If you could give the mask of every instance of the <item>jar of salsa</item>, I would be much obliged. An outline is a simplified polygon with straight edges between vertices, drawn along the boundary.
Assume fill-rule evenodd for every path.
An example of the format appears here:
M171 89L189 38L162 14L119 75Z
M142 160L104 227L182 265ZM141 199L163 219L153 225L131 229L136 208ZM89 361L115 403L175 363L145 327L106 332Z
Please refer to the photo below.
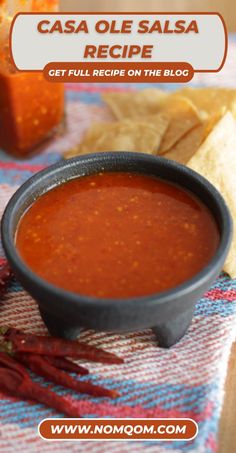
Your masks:
M36 12L52 12L57 11L59 0L0 0L0 23L1 27L0 32L0 148L12 154L22 157L30 153L45 140L50 137L55 133L63 118L64 108L64 91L63 84L53 84L45 80L43 74L39 72L22 72L17 71L11 59L9 48L9 33L11 21L16 13L25 11Z

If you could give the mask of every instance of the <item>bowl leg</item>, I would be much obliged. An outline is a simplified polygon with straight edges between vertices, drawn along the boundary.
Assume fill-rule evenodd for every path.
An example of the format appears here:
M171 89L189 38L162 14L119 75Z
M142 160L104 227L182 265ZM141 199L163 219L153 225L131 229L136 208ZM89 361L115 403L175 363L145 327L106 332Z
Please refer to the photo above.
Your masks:
M170 318L170 320L162 324L158 324L154 327L152 329L157 339L159 347L168 348L172 346L180 340L184 335L188 329L191 323L195 307L194 306L189 309L183 312L174 318Z
M70 322L69 324L66 320L67 319L56 318L55 315L51 315L50 313L39 308L40 313L43 320L49 332L52 336L62 337L62 338L74 340L78 337L81 329L78 325L74 325Z

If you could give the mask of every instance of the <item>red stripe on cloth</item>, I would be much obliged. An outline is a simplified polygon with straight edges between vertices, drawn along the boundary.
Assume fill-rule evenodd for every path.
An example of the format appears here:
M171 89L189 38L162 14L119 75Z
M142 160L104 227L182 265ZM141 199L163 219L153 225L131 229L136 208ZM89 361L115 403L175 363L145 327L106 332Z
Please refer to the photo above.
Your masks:
M99 93L104 92L132 92L136 91L134 88L130 87L125 87L113 86L98 86L94 86L91 84L65 84L66 91L67 90L77 92Z
M87 414L94 414L99 417L130 418L183 418L181 417L190 418L194 418L197 423L202 422L211 417L215 409L213 403L209 401L204 410L199 413L192 410L181 411L176 409L171 409L167 410L160 406L156 406L150 409L145 408L141 405L137 405L133 407L117 403L117 405L111 404L110 402L96 403L90 400L82 400L80 401L74 401L75 406L82 417L85 416L90 416ZM9 396L6 397L12 402L17 402L19 399ZM5 399L6 395L0 391L0 399ZM34 402L29 401L30 406L34 406ZM72 400L71 396L67 396L68 400ZM0 420L4 418L0 414ZM40 418L40 411L37 412Z
M167 418L171 417L173 418L190 417L190 418L194 416L194 420L197 422L205 421L207 417L208 418L212 416L213 408L213 404L209 403L203 411L199 413L195 413L193 410L180 412L182 411L175 409L167 410L160 406L157 406L151 409L147 409L142 407L142 405L137 405L133 407L120 404L114 405L108 402L102 403L97 404L90 401L80 401L78 404L79 411L81 415L85 415L90 413L95 414L98 416L105 417L109 416L117 418L117 417L132 418Z
M33 171L38 171L43 169L47 166L45 165L39 164L33 165L25 163L21 163L11 162L10 163L6 162L0 162L0 169L7 170L24 170Z
M214 300L224 299L228 301L235 301L236 299L236 290L229 290L225 291L220 289L215 289L211 290L206 293L205 293L204 297Z
M210 434L206 442L206 448L208 448L212 451L217 451L218 447L218 446L215 439L212 434Z

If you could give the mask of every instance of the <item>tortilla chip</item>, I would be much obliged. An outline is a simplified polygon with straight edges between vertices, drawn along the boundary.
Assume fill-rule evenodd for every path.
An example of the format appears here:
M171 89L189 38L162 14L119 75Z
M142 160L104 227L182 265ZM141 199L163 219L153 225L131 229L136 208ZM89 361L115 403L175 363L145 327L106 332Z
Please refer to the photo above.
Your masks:
M205 138L206 138L215 126L220 119L227 113L227 109L226 111L225 108L220 109L218 112L213 115L209 117L207 121L205 121Z
M195 154L188 163L188 166L202 175L212 183L217 188L224 198L230 210L235 226L236 220L236 153L236 129L234 117L230 112L227 112L220 120ZM234 227L233 239L229 253L224 266L224 270L233 278L236 278L236 226Z
M176 161L182 164L186 164L199 148L205 137L205 128L203 124L199 124L201 125L196 126L192 129L186 134L176 143L172 149L163 155L163 157Z
M119 122L95 124L90 127L81 143L76 147L66 153L64 157L69 158L81 154L96 152L115 151L137 151L149 153L156 153L159 147L162 138L168 125L167 119L162 114L153 116L151 121L149 123L138 121L124 120Z
M160 150L159 154L163 154L170 150L185 134L196 126L201 124L201 120L197 111L195 107L192 102L185 98L181 96L171 96L165 103L161 111L169 118L170 122L168 129L164 136L160 146Z
M215 125L221 118L221 114L219 112L213 116L203 123L196 126L184 135L168 152L163 155L163 157L173 160L186 165L187 163L192 157L206 138L209 134Z
M219 112L224 113L228 110L231 111L236 120L236 89L214 88L185 88L177 92L178 94L187 98L193 102L196 107L199 111L204 112L209 116L215 115ZM225 109L225 112L222 112L222 109Z
M138 92L116 93L104 93L102 96L103 101L109 106L117 120L121 120L125 118L129 118L146 120L146 116L149 115L156 114L160 109L164 101L168 98L169 94L163 90L153 89L146 89Z

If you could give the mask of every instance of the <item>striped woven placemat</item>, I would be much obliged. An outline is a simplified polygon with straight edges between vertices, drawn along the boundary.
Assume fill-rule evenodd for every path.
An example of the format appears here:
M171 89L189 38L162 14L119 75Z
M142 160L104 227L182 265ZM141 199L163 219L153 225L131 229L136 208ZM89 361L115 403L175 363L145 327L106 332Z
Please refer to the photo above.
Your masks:
M54 451L63 452L69 450L73 452L84 452L88 450L92 453L114 452L139 452L144 451L161 453L170 450L174 452L210 453L216 450L217 429L223 398L223 390L230 350L235 337L236 317L236 281L222 273L212 287L198 303L192 324L186 336L175 346L168 350L161 349L156 346L154 334L149 330L125 335L116 335L86 331L82 333L81 339L89 343L117 353L126 359L123 366L107 366L88 363L91 381L119 390L121 396L113 401L84 396L73 395L78 401L78 405L81 415L87 417L191 417L199 423L199 433L196 439L190 443L160 442L121 442L93 442L65 443L61 442L47 443L40 439L37 433L37 425L43 418L61 415L41 405L10 398L0 392L0 448L2 453L13 453L20 451L40 453ZM109 119L109 113L100 101L100 92L106 90L134 90L144 88L144 85L91 85L67 85L67 131L65 135L52 141L41 155L24 161L18 161L0 152L0 216L10 197L23 182L34 173L58 160L63 152L77 142L91 122ZM30 332L45 333L45 328L40 317L36 303L15 280L0 304L0 325L6 324L16 326ZM215 85L234 86L236 78L235 42L231 39L226 65L219 74L198 74L190 85ZM51 387L60 394L71 394L71 392L59 387ZM0 248L0 265L5 262L4 254ZM177 85L170 85L163 88L174 89Z

